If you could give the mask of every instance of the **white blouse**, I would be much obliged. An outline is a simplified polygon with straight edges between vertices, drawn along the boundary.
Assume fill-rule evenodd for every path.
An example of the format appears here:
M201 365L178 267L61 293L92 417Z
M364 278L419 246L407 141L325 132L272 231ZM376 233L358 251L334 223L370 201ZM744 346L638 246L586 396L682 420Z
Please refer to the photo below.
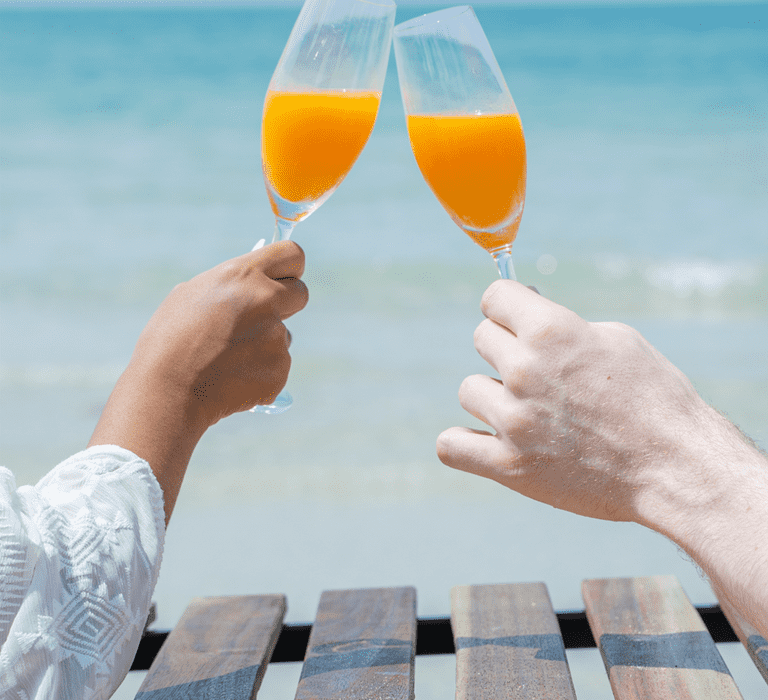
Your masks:
M146 622L161 562L166 532L162 491L147 462L119 446L96 446L76 454L57 466L35 485L17 488L12 472L0 466L0 699L5 700L107 700L129 672Z

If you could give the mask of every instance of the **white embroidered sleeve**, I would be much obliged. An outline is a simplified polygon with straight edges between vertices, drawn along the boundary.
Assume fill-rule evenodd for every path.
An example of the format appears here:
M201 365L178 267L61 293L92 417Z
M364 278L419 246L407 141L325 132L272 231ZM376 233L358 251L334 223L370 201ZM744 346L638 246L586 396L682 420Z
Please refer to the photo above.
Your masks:
M59 464L35 486L16 487L14 476L8 469L0 466L0 699L6 700L105 700L111 696L128 673L144 628L160 567L165 536L165 523L162 491L147 462L128 451L114 446L98 446L85 450Z

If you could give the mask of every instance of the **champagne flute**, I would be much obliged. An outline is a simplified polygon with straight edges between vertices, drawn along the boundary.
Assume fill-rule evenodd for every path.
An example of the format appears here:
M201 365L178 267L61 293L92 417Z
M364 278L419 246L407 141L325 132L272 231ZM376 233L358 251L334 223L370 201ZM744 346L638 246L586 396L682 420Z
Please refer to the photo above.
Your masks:
M501 278L516 280L510 252L523 214L526 179L526 147L519 114L482 28L470 6L460 6L427 14L397 25L394 32L394 50L411 147L423 177L454 222L495 259Z
M289 239L296 224L310 215L332 194L350 170L371 134L378 112L391 44L396 6L392 0L306 0L270 82L265 101L262 122L262 165L267 192L276 221L273 242ZM290 407L292 400L288 392L282 392L271 405L257 405L251 411L278 413Z

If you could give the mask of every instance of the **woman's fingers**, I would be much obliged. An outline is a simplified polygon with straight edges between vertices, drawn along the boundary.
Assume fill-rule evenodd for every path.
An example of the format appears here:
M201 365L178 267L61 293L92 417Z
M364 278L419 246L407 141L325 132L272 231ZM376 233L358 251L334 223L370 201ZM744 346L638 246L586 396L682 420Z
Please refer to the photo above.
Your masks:
M309 293L307 287L300 278L304 271L305 258L303 250L294 241L280 241L269 245L256 248L250 252L224 264L234 278L244 280L249 288L261 294L264 289L265 277L275 315L281 320L285 320L305 307L308 302ZM255 296L253 302L259 307L263 299Z
M305 259L304 252L298 244L292 241L279 241L246 254L243 258L250 258L258 262L263 273L272 279L295 278L300 278L304 272Z
M274 280L276 292L274 308L280 319L284 320L301 310L307 305L309 296L308 289L302 280L288 277Z

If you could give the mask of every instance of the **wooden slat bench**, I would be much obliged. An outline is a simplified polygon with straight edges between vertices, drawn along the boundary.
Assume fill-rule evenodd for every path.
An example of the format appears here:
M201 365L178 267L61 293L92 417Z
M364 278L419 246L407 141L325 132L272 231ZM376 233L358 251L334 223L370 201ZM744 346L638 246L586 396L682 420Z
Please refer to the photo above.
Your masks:
M648 698L671 700L736 700L742 697L714 642L741 639L767 681L768 642L729 609L724 611L734 628L715 623L720 611L694 608L673 575L636 578L587 580L581 584L586 613L554 613L545 584L533 583L454 587L451 592L451 621L416 619L416 590L410 587L331 591L323 592L314 625L292 626L304 653L295 657L280 648L289 634L283 620L287 604L284 596L239 596L193 599L175 629L167 635L137 695L137 700L203 699L243 700L255 698L270 660L304 660L295 700L333 699L410 700L414 697L415 654L456 652L456 700L543 699L574 700L576 696L565 652L566 647L598 645L614 695L620 700ZM452 644L433 640L425 651L422 638L449 624ZM589 628L569 629L584 622ZM584 643L573 644L574 634Z
M276 642L286 609L285 596L251 596L196 598L188 606L178 624L161 647L136 697L148 699L167 698L252 698L259 687Z

